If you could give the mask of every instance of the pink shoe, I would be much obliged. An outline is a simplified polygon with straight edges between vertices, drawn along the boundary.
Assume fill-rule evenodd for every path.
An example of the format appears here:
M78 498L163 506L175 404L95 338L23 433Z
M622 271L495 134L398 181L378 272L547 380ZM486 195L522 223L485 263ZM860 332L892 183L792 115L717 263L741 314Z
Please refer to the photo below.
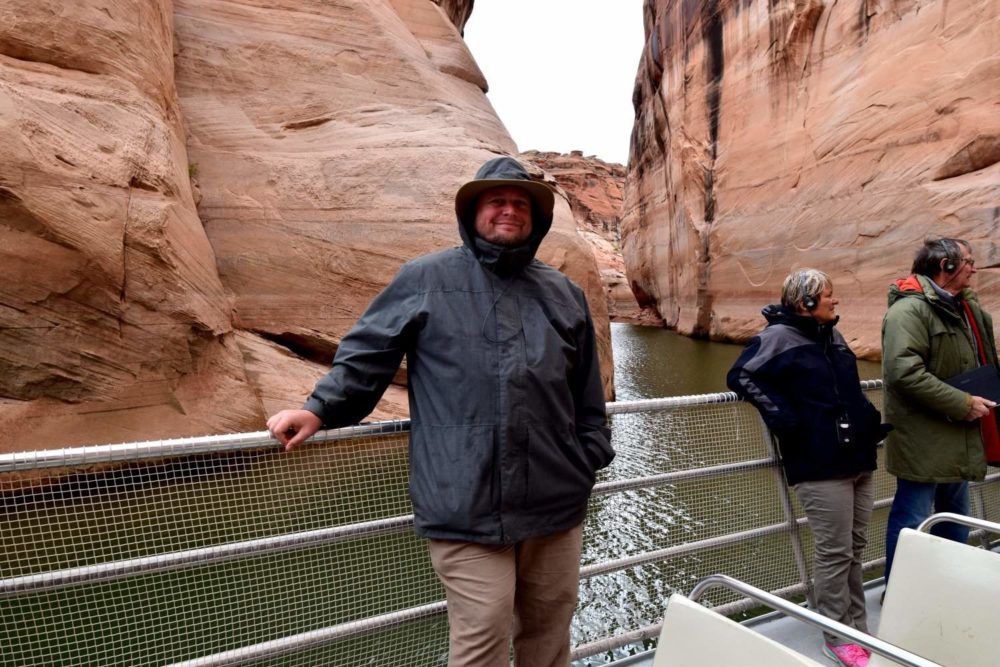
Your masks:
M823 649L823 653L841 667L867 667L869 660L869 654L861 645L853 644L833 645L825 643Z

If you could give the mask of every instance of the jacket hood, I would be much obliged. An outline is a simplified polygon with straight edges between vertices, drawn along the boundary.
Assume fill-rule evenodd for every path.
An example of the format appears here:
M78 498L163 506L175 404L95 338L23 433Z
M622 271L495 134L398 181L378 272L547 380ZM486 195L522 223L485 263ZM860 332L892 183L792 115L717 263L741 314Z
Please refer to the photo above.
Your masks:
M933 288L929 283L925 286L924 281L928 279L918 275L914 274L905 278L897 279L890 285L888 295L888 306L891 306L900 299L912 297L921 298L926 300L926 295L934 292Z
M482 265L499 275L510 275L530 264L543 240L551 228L553 217L551 213L547 213L532 203L532 233L523 245L510 247L498 245L487 241L478 236L475 230L475 201L458 216L459 233L464 245L469 249Z
M897 279L890 285L888 293L888 306L890 307L900 300L908 298L917 298L922 299L936 307L945 308L951 311L955 311L955 307L945 302L937 292L930 279L922 275L914 274L905 278ZM976 294L970 289L966 288L957 295L958 299L977 302Z
M815 318L801 315L791 309L779 304L770 304L762 309L762 314L767 321L769 326L783 324L794 327L810 337L815 339L833 329L839 321L839 315L831 322L824 324L819 323Z

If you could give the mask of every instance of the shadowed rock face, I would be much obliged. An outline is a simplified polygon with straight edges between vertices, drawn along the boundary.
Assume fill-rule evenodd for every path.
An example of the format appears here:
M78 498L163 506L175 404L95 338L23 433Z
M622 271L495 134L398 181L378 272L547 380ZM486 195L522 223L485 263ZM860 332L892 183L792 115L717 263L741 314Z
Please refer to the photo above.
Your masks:
M452 207L453 192L488 157L517 150L483 93L487 84L459 35L473 3L402 0L388 2L116 0L9 0L0 9L0 198L0 424L8 435L0 449L12 450L262 429L266 414L299 404L331 359L341 336L404 260L459 243ZM610 340L598 273L584 241L576 234L569 204L560 199L553 231L539 254L589 290L601 338L606 384L611 389ZM393 387L373 417L405 415L405 389Z
M791 269L812 266L831 273L840 302L841 328L858 354L878 358L880 325L890 281L907 274L913 255L925 237L950 236L969 239L978 261L977 289L987 310L1000 311L1000 252L995 241L1000 231L1000 47L1000 6L988 0L911 0L895 3L750 0L695 2L659 0L646 3L646 46L637 77L634 99L637 110L625 196L621 246L635 294L655 305L668 324L686 334L742 341L762 327L761 306L778 300L782 280Z

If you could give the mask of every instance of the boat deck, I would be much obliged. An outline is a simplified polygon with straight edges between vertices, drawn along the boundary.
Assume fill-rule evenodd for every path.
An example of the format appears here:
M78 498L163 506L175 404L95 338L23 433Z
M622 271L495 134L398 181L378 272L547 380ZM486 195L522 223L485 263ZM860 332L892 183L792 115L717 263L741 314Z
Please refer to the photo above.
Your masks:
M773 612L754 619L746 623L747 626L776 641L822 664L833 664L822 653L822 631L796 619L788 617L778 612ZM879 599L884 587L881 579L866 587L866 602L868 617L869 631L873 634L877 632L881 609ZM654 651L613 663L625 667L652 667Z

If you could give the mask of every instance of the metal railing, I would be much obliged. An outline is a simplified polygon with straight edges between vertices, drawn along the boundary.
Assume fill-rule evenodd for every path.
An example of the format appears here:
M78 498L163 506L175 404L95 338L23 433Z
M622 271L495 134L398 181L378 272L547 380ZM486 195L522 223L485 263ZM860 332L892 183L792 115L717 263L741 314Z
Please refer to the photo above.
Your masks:
M311 446L285 454L267 432L0 454L0 506L5 513L0 542L0 631L7 643L0 664L38 663L220 665L249 664L282 655L305 664L437 664L446 650L443 592L432 572L422 543L414 538L406 488L406 420L324 431L310 439ZM580 605L575 622L573 659L588 665L614 659L626 646L657 637L667 595L688 590L705 575L726 571L783 597L809 594L811 543L807 520L786 486L769 437L753 409L730 393L610 403L616 434L632 434L617 444L618 460L595 487L586 526ZM1000 475L992 474L985 482L971 485L976 511L1000 519ZM731 615L759 604L754 598L723 594L712 601L718 611ZM874 526L865 565L870 571L883 563L881 536ZM877 512L889 505L891 478L879 472ZM878 403L881 383L868 380L862 387ZM115 635L115 643L94 643L94 634Z
M815 612L725 575L712 575L699 582L687 597L695 602L709 590L716 587L722 587L735 591L760 604L765 605L806 623L823 631L839 635L899 664L909 667L942 667L936 663L849 626L830 619Z
M1000 534L1000 523L985 520L974 517L947 512L943 512L934 514L923 521L917 528L918 531L927 532L935 525L946 522L957 523L975 529L984 533L989 533Z

